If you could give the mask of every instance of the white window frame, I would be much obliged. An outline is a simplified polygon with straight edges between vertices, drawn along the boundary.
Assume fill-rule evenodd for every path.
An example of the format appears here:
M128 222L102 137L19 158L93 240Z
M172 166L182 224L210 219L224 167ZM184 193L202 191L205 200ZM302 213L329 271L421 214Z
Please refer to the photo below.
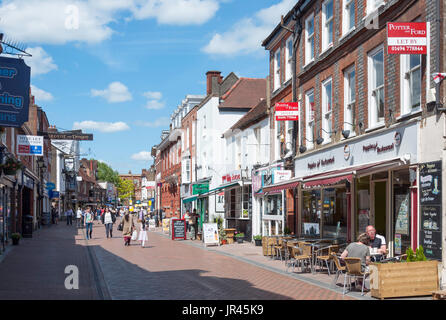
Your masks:
M291 37L287 40L285 49L286 53L286 71L285 82L292 78L292 63L293 49L294 51L293 44L293 38ZM290 51L291 49L291 53Z
M421 55L417 55L420 59L420 63L417 67L410 69L410 61L411 55L407 54L400 56L400 66L401 74L400 72L401 82L400 88L401 90L401 115L406 115L417 112L421 111L421 103L422 81L422 62ZM412 100L411 77L416 70L420 70L420 76L419 80L420 86L420 102L417 108L412 108Z
M327 50L331 47L333 46L333 42L334 34L333 36L334 26L334 11L335 9L334 4L334 0L327 0L323 2L322 7L322 52L323 52ZM327 5L330 1L332 4L332 16L327 18L326 13L326 9ZM331 42L328 42L329 34L329 30L328 26L330 23L332 27L331 38Z
M376 10L382 5L384 4L384 0L367 0L366 6L366 10L367 14L368 15L372 13Z
M314 135L315 111L311 109L310 102L310 96L313 96L313 106L314 104L314 90L312 89L305 93L305 105L306 115L305 119L306 125L305 124L306 132L306 136L305 145L307 149L313 149L314 147Z
M190 136L189 135L190 133L189 126L187 126L186 133L186 148L189 149L189 140Z
M279 160L280 159L281 149L280 151L281 144L280 137L281 133L280 128L280 121L275 121L276 128L275 129L275 160Z
M305 21L305 65L307 65L313 61L314 61L315 51L315 35L314 37L315 28L314 13L312 13ZM313 31L310 35L308 32L308 23L311 19L313 23ZM311 43L312 41L313 47L313 54L311 57L311 49L309 43Z
M236 163L235 161L236 169L237 169L241 168L242 162L242 137L240 136L236 138Z
M344 71L344 121L343 126L344 130L349 130L350 132L349 137L355 136L354 126L351 124L354 124L354 110L356 102L356 75L355 64ZM354 101L349 99L351 98L350 93L351 87L350 76L354 72L354 80L353 82L355 97Z
M193 121L192 124L192 146L196 145L195 144L195 139L196 125L196 121Z
M321 87L322 95L322 128L325 130L322 130L322 136L324 140L324 144L331 142L332 123L333 111L333 83L331 77L322 82L322 89ZM326 91L329 84L331 89L330 92L330 97L328 97ZM330 109L328 109L328 101L330 104Z
M369 129L377 128L384 125L385 114L385 110L382 112L384 113L382 119L379 118L378 115L377 95L382 91L383 98L384 104L383 108L385 109L385 94L384 90L385 86L385 73L384 62L385 58L383 45L382 44L368 53L368 103ZM373 66L373 57L380 53L381 51L383 55L383 84L375 89L376 73Z
M292 137L294 124L292 123L295 121L285 121L285 147L286 149L290 148L286 155L287 157L292 151Z
M253 163L261 163L261 147L262 149L261 142L261 127L255 127L257 128L253 128L253 133L256 144L255 162Z
M342 28L342 34L345 35L349 33L355 29L356 13L355 14L356 5L355 0L343 0L343 10L342 21L343 19ZM353 26L350 27L350 10L353 10L354 19Z
M280 48L274 52L274 91L280 88L281 83L280 78L281 60Z

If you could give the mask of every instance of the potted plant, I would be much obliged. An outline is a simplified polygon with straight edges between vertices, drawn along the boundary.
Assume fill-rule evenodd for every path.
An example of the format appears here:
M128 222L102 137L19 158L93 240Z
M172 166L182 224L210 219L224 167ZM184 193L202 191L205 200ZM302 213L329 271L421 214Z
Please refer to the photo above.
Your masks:
M284 235L290 235L291 233L291 231L289 227L287 226L285 226L284 231Z
M262 236L260 235L255 235L253 238L255 242L255 246L262 246Z
M244 233L239 233L235 234L235 236L237 243L243 243L244 237L245 236Z
M13 158L10 158L6 159L5 163L0 166L1 168L1 169L5 175L14 175L17 171L18 170L22 168L22 166L21 162Z
M426 259L422 245L416 249L415 255L411 248L406 249L407 262L381 263L371 263L369 267L370 269L370 286L371 296L382 299L387 298L431 295L433 291L439 290L439 284L438 261Z
M12 233L11 236L13 244L14 245L18 245L19 243L19 241L21 237L20 233Z
M220 225L219 230L219 235L220 241L222 245L225 244L227 244L227 236L225 230L224 230L222 225Z

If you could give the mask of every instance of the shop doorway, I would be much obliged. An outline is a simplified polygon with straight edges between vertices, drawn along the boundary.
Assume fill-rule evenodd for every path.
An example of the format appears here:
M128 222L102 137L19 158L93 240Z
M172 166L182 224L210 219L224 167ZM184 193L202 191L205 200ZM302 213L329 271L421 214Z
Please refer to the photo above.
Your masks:
M377 234L385 236L387 235L386 231L387 204L387 181L386 180L382 181L372 181L372 188L374 192L374 205L371 222L375 227Z

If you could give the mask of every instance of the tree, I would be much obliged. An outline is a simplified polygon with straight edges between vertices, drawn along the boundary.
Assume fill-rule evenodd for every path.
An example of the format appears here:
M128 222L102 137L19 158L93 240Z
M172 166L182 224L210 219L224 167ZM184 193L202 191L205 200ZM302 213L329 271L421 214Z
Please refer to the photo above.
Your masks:
M122 200L128 199L133 197L134 193L134 185L132 181L130 180L124 180L118 177L119 179L119 181L117 185L118 193L119 198Z
M98 161L98 169L97 173L98 177L98 180L113 183L117 187L120 182L119 173L106 164Z

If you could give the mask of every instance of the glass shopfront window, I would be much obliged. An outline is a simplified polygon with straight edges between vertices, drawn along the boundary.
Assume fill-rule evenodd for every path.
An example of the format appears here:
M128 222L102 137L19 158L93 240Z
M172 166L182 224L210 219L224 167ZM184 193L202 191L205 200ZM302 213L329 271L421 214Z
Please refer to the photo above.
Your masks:
M344 186L340 188L327 188L323 190L322 217L322 238L347 238L347 190Z
M321 189L315 189L308 191L303 191L302 194L303 199L302 216L302 235L306 237L320 237L321 206Z
M264 215L282 215L282 197L281 193L276 195L269 195L265 197L264 211Z
M358 235L365 232L367 226L370 225L370 176L365 176L357 179L357 214L356 220L357 224L356 225L356 234Z
M410 174L408 169L394 172L393 174L394 210L394 253L397 255L404 254L411 245L410 222L411 218L410 183Z

